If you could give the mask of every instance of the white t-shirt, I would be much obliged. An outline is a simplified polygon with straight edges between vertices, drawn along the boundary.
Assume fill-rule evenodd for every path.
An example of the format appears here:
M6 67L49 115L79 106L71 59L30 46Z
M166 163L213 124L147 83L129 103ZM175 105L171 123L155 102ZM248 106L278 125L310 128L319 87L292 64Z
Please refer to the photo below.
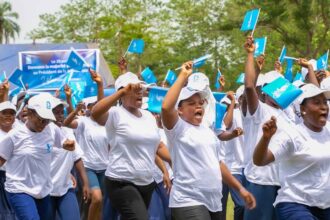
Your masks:
M154 168L153 177L155 181L157 184L163 181L163 174L161 170L160 170L156 164L155 164ZM159 129L161 138L161 141L165 144L166 148L168 144L167 139L167 138L163 129ZM164 161L164 163L166 167L169 174L169 178L172 179L173 179L173 172L170 166L167 162Z
M77 122L78 120L78 126L75 132L77 140L83 151L84 152L83 161L85 167L90 169L97 170L105 170L108 164L109 145L106 133L105 127L100 125L89 117L78 117Z
M222 195L222 178L220 168L220 161L223 160L223 153L220 148L220 142L214 132L209 128L203 125L195 126L186 122L179 117L179 118L175 126L170 130L164 129L168 140L172 161L174 177L173 184L170 195L169 207L183 207L199 205L205 205L209 211L214 212L221 211L222 209L221 201Z
M7 134L8 133L4 131L0 129L0 142ZM4 165L0 167L0 171L5 171L5 163Z
M51 193L52 185L50 172L51 152L53 147L62 147L63 143L66 139L66 137L57 126L51 123L41 132L32 132L25 126L20 126L10 131L6 137L0 142L0 156L7 160L6 165L6 178L5 187L6 191L13 193L25 193L30 195L35 198L40 199Z
M280 182L281 186L278 192L278 195L275 202L275 205L282 202L291 202L303 204L313 207L318 207L322 209L330 208L330 123L328 123L321 132L314 132L307 128L304 124L300 124L294 129L283 131L278 135L272 138L269 145L269 150L273 153L275 160L279 165Z
M242 170L244 167L244 155L246 155L245 150L246 149L244 143L244 134L231 140L222 142L225 154L225 163L232 174L242 174ZM239 109L235 108L233 114L233 121L232 126L228 131L230 132L239 127L239 128L243 128L242 117L241 112Z
M73 188L73 184L71 178L71 170L73 166L75 161L79 160L84 155L80 147L77 143L72 129L64 127L59 128L66 134L68 139L73 140L76 142L74 151L68 151L64 149L60 148L53 148L51 155L52 156L51 167L51 173L53 188L50 194L51 196L55 196L59 197L64 195L71 188Z
M153 173L155 161L155 154L160 142L159 128L157 127L156 120L150 112L140 109L142 115L141 117L137 117L129 112L123 106L114 106L109 111L109 116L106 125L107 134L110 145L109 162L105 175L111 178L132 182L137 185L147 185L153 182Z
M290 119L286 118L286 114L281 110L272 107L259 101L259 104L256 111L252 116L248 114L244 119L248 122L243 123L245 135L246 158L247 164L245 168L244 173L248 181L256 184L265 185L279 185L278 168L277 164L272 164L265 166L258 166L254 165L252 160L253 156L254 150L262 135L263 134L262 129L263 124L267 121L270 120L271 116L275 116L277 119L277 132L284 128L288 129Z

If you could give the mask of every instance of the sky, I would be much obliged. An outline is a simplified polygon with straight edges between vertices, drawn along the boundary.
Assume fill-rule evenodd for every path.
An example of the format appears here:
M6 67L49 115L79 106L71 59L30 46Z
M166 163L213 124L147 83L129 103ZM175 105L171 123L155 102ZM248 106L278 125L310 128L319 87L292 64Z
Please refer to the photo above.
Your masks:
M32 40L27 38L27 33L38 26L39 20L39 15L45 13L53 13L59 10L60 6L66 3L70 2L70 0L8 0L12 5L12 11L19 13L19 18L16 22L20 25L21 31L20 36L15 41L15 43L32 43Z

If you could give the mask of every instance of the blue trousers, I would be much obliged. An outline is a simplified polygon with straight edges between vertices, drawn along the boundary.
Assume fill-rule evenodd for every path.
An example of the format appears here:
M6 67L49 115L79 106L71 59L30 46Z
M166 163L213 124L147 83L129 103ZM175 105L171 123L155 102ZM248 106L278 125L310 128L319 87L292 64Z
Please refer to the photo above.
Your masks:
M170 210L169 205L169 195L168 195L164 186L163 182L157 184L153 192L150 204L148 209L149 215L149 220L170 220L171 218Z
M7 220L15 220L15 214L11 207L10 206L4 187L4 185L6 177L5 171L0 171L0 220L4 219Z
M276 220L275 207L274 209L273 204L276 198L279 187L278 186L264 185L255 184L247 181L248 182L246 187L249 192L253 194L256 200L256 208L251 210L246 209L244 212L244 220Z
M80 220L80 213L78 203L74 189L69 189L67 193L64 195L60 197L55 197L51 196L50 199L51 203L50 214L51 218L50 219L54 220L56 219L56 215L62 220Z
M222 194L223 196L221 202L222 202L222 206L221 219L226 219L226 212L228 197L230 191L231 196L235 206L234 207L234 220L243 220L244 214L245 204L243 199L242 199L237 191L228 187L229 186L224 183L223 182ZM233 175L243 186L246 185L246 180L244 174L243 175L237 174L233 174Z
M287 202L283 202L285 203L280 203L276 205L275 210L276 208L276 213L278 217L278 220L329 220L330 218L330 208L325 209L321 209L316 207L310 207L306 205L295 203Z
M50 197L48 196L42 199L36 199L29 195L24 193L12 193L6 192L9 202L15 213L17 218L21 220L39 220L50 219L49 212L50 214Z

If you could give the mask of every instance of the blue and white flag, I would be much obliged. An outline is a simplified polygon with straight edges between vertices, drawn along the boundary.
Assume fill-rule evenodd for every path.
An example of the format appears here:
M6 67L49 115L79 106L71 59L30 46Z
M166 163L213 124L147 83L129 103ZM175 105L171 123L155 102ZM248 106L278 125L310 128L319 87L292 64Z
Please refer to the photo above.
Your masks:
M144 50L144 40L142 39L133 39L130 44L127 50L128 52L133 53L142 54Z
M164 98L167 93L168 89L167 88L157 87L152 87L149 89L149 93L148 98L149 96L148 103L148 110L151 112L160 114L159 113L161 112L161 108L162 104Z
M3 72L0 76L0 83L4 82L6 79L7 78L6 73L4 70Z
M227 108L227 106L218 102L216 102L216 113L215 117L216 115L215 124L215 129L220 129L222 124L223 119L225 115Z
M279 57L279 63L280 61L281 65L284 60L285 55L286 57L287 50L285 46L283 46L281 53Z
M10 82L16 85L17 86L22 88L22 78L24 73L20 69L16 68L18 69L15 69L13 73L11 74L9 78L9 82Z
M302 92L302 90L293 85L287 80L281 77L280 77L268 84L262 88L262 91L273 99L281 109L284 109L288 107Z
M212 93L214 97L217 102L220 102L221 99L226 96L226 93L222 92L212 92Z
M285 79L286 79L290 82L294 81L293 80L293 68L294 60L292 59L287 59L287 63L286 70L284 75Z
M254 57L257 57L261 55L261 54L265 54L265 50L267 41L267 37L262 37L264 38L255 38L254 40L255 48Z
M317 70L327 70L328 66L328 61L329 49L327 52L320 57L318 58L317 63Z
M254 31L257 23L260 11L260 9L252 9L254 10L247 11L244 18L241 28L241 31L247 31L251 30Z
M148 67L146 68L142 71L141 76L145 82L149 84L152 83L157 83L157 79L154 74L152 70Z
M293 81L297 81L298 80L303 81L303 78L301 73L299 72L297 72L295 76Z
M245 73L241 73L238 78L237 77L236 83L243 84L244 84L245 77Z
M72 69L79 71L81 71L82 70L85 63L85 61L79 54L72 50L69 56L67 61L67 65Z
M198 68L204 65L207 60L208 59L212 56L210 54L206 54L208 55L205 55L197 59L193 60L193 67Z
M220 86L219 80L222 74L221 73L219 69L218 68L217 75L215 85L215 87L217 90L220 89L221 85Z
M165 81L168 82L169 85L172 86L176 80L177 78L177 77L174 71L170 70L168 70L165 78Z

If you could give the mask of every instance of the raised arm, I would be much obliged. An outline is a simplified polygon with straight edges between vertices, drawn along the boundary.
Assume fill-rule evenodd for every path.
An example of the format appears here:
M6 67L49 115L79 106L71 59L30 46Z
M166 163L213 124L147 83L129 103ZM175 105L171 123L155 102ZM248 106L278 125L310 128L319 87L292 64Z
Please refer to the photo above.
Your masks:
M254 164L258 166L264 166L274 161L275 160L274 156L270 150L268 148L269 143L272 137L275 133L277 129L276 123L276 119L275 117L271 117L271 119L264 124L263 127L263 134L256 147L254 152L253 159Z
M89 69L89 70L91 77L94 82L96 82L97 86L97 92L98 90L97 96L97 100L99 101L104 98L104 96L103 81L101 75L99 74L95 71L90 68Z
M68 104L67 111L69 115L74 109L72 102L72 91L70 87L66 84L64 87L65 97L66 95L66 100Z
M230 129L232 127L233 121L233 114L235 106L235 97L233 92L232 91L228 91L230 92L227 92L227 96L231 102L229 106L228 107L227 112L224 118L224 120L223 120L225 125L227 129Z
M76 129L78 126L78 121L76 120L75 119L78 114L84 107L84 103L78 103L78 104L75 110L70 113L66 118L63 123L63 126L68 127L74 129Z
M181 71L177 79L173 85L169 90L166 95L163 101L161 115L162 113L162 118L164 126L168 129L172 129L176 123L179 117L177 111L175 107L177 101L181 90L184 86L187 81L188 77L192 74L193 63L190 61L183 64L182 67Z
M219 92L223 92L225 87L225 79L224 75L221 75L218 80L219 84L220 84L220 88L216 90Z
M311 83L319 87L320 86L317 80L317 78L314 72L314 70L313 65L306 60L307 59L300 58L299 57L298 62L299 65L308 69L308 72L306 76L306 81L309 83Z
M253 38L252 37L248 37L244 45L245 48L247 52L247 57L245 67L245 79L244 83L245 87L245 91L247 103L248 110L251 115L253 115L257 108L259 103L258 95L255 87L258 76L256 72L255 66L254 63L254 56L255 46L253 42Z
M3 102L8 101L9 85L8 79L7 79L2 83L0 85L0 102Z

